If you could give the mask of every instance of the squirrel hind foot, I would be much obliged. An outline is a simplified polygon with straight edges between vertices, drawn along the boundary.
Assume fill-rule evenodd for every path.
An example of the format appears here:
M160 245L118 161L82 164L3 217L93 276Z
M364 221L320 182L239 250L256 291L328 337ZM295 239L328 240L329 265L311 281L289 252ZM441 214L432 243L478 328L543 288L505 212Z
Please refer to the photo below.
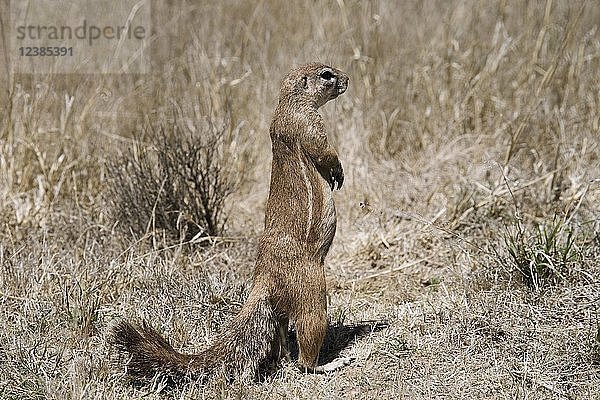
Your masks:
M330 362L325 364L312 367L307 367L296 362L296 366L303 372L309 374L327 374L335 372L351 364L355 359L355 357L339 357Z
M355 357L340 357L328 363L323 365L316 366L312 369L308 369L307 372L311 372L315 374L326 374L334 372L344 367L350 365L354 361Z

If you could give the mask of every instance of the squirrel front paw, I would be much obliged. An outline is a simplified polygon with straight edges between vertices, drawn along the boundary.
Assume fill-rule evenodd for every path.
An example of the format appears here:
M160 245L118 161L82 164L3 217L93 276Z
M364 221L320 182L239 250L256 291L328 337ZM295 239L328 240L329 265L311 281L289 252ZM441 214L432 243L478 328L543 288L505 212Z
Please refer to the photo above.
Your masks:
M330 186L332 190L338 189L338 191L342 187L344 179L344 174L343 169L340 163L337 164L337 165L330 170Z

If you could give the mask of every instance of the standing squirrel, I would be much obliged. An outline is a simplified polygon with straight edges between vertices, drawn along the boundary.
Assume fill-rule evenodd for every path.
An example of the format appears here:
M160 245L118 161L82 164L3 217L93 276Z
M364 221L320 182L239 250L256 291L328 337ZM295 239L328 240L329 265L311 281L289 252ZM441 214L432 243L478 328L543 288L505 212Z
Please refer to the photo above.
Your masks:
M260 240L252 287L247 300L240 311L209 347L198 354L192 355L179 353L153 329L146 324L136 327L124 321L118 322L112 329L109 340L119 352L128 356L127 373L136 379L150 379L159 373L174 380L187 379L201 379L222 368L230 377L243 380L255 378L260 363L270 358L289 357L287 338L289 321L295 326L299 352L299 365L306 371L320 372L332 370L347 363L348 359L339 359L325 366L317 366L318 357L328 326L324 260L332 243L336 229L336 214L332 194L332 190L341 188L344 178L343 170L336 151L328 142L325 127L318 108L346 91L349 78L342 71L319 63L311 63L290 71L282 81L279 100L270 128L273 156L269 198L266 205L265 228Z

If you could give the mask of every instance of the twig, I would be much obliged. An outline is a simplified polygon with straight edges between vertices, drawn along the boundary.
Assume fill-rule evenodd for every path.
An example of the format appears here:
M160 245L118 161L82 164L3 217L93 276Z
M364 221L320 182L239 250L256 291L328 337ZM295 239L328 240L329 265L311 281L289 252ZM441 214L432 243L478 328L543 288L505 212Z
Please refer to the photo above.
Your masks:
M30 300L30 299L23 297L16 296L7 294L1 291L0 292L0 297L13 300L24 301Z
M428 260L432 257L427 257L421 259L406 263L394 268L369 275L363 277L355 278L347 282L349 283L355 283L361 281L366 280L396 272L418 264Z
M415 220L445 233L453 237L482 252L486 254L491 254L491 253L475 243L466 239L459 234L451 230L444 227L438 225L431 221L424 218L417 214L412 214L405 212L400 212L406 219L411 220Z
M510 188L507 183L507 188L502 190L497 193L493 194L495 198L496 197L504 196L506 194L510 194L524 189L547 178L552 175L558 171L558 169L549 172L543 175L525 183L516 188ZM474 208L478 208L488 204L495 199L487 199L477 204Z
M579 209L581 205L583 200L587 193L589 189L589 185L590 184L586 185L584 190L582 194L580 195L577 203L575 207L568 213L569 215L568 219L565 221L565 225L569 225L572 220L572 219Z

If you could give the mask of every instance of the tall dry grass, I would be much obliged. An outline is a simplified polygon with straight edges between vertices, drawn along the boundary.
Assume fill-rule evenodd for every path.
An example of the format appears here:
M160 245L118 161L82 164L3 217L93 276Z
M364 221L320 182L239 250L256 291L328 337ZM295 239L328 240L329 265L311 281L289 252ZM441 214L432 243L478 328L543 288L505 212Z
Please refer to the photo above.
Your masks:
M204 2L152 1L153 35L151 73L143 75L9 75L5 55L9 41L7 1L0 3L2 26L0 86L0 398L230 398L237 397L346 398L597 398L600 394L599 362L600 240L600 6L594 1L408 1ZM276 103L280 79L291 66L314 60L330 63L350 73L350 91L322 110L332 139L341 156L347 178L343 191L336 193L339 225L327 268L331 322L348 325L369 320L388 320L388 328L348 341L341 353L357 357L352 365L332 376L306 376L287 364L257 385L230 384L218 378L203 387L192 385L159 395L157 387L131 387L112 364L102 336L111 322L119 318L148 319L178 347L193 352L208 342L240 306L249 287L256 240L261 231L270 167L269 122ZM153 151L143 133L147 125L173 127L173 110L192 127L199 122L226 117L234 135L227 150L240 156L225 166L244 180L224 203L226 240L212 241L210 246L169 245L121 230L125 218L116 220L105 195L122 183L107 165L135 159L135 149ZM565 241L570 243L566 262L560 263Z

